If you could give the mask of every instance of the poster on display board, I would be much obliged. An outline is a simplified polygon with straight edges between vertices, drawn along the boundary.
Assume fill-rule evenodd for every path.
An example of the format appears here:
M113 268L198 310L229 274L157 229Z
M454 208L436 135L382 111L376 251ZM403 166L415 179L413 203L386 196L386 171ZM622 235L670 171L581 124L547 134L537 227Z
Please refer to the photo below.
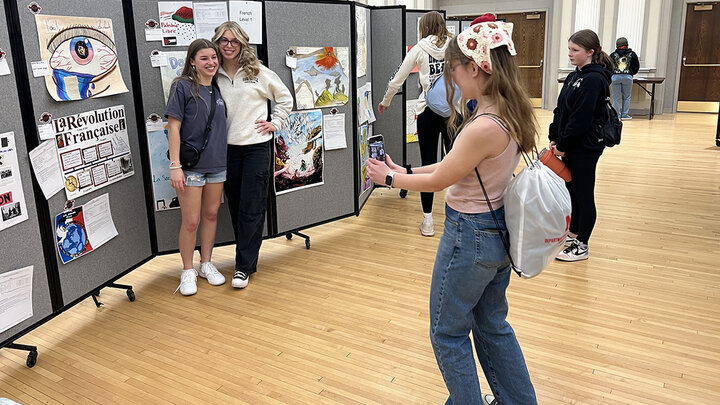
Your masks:
M196 29L194 21L193 2L158 2L159 23L162 36L162 42L163 46L188 46L192 41L196 39Z
M15 139L14 132L0 133L0 231L24 221L28 219L28 215L25 200L15 144Z
M164 98L166 105L168 99L171 85L173 80L181 75L185 64L185 59L187 52L183 51L171 51L162 53L167 56L168 64L160 67L161 81L164 94Z
M63 264L67 263L87 254L96 249L118 235L111 214L108 194L104 194L83 205L66 210L57 215L55 219L56 243L59 255Z
M258 1L229 1L229 20L232 21L237 22L248 35L250 44L263 44L262 15L262 3Z
M176 191L170 184L170 163L168 151L168 136L167 121L162 122L163 129L149 130L152 128L147 128L152 174L155 211L162 211L180 207Z
M299 110L345 105L348 101L348 95L351 90L348 76L349 60L349 47L292 47L291 50L296 60L296 67L292 69L296 107Z
M418 142L417 123L417 114L416 110L418 99L412 100L406 100L406 143L413 143Z
M61 171L64 179L66 195L68 200L81 196L133 175L134 169L128 138L124 105L110 107L53 119L51 123L58 154Z
M361 193L365 191L372 186L372 182L369 177L367 169L368 149L368 140L371 135L372 137L371 128L369 125L361 125L358 132L359 136L359 148L361 167Z
M112 20L108 18L77 17L46 15L39 14L35 16L42 62L46 62L51 71L44 78L47 90L55 101L69 101L108 96L128 92L118 65L118 55L113 32Z
M305 188L324 184L323 179L324 159L323 140L322 113L320 109L310 111L294 112L290 114L286 123L279 131L275 132L275 167L274 171L275 183L275 190L278 195Z
M0 274L0 333L5 331L25 320L33 317L32 294L32 283L34 266L33 265Z
M356 35L357 63L357 77L361 77L366 74L367 66L367 48L366 41L367 43L366 32L366 9L360 7L356 7L356 12L355 16L356 20Z

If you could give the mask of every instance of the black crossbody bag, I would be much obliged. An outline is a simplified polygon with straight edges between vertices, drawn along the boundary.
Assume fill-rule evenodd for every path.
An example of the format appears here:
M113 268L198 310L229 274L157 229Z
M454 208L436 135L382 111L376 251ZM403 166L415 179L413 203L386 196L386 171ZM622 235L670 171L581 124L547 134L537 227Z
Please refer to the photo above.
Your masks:
M207 124L204 133L204 143L202 148L198 149L187 141L181 141L180 148L180 162L183 168L192 168L198 164L201 154L206 148L208 141L208 136L211 129L212 121L213 120L216 107L216 92L217 90L214 85L211 88L211 102L210 111Z

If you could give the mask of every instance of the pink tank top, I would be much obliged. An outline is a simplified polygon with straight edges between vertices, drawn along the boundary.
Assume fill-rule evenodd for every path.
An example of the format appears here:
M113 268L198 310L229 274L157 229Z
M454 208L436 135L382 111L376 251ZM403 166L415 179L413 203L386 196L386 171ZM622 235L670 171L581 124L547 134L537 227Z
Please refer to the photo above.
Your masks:
M505 149L497 156L482 160L477 167L485 187L493 209L498 209L504 205L503 199L508 185L517 166L521 155L517 142L511 136L503 121L498 116L479 115L478 118L484 116L494 120L507 133L508 143ZM484 194L474 170L466 176L448 188L445 199L446 203L452 208L458 212L470 214L482 213L490 211ZM464 129L458 136L462 136Z

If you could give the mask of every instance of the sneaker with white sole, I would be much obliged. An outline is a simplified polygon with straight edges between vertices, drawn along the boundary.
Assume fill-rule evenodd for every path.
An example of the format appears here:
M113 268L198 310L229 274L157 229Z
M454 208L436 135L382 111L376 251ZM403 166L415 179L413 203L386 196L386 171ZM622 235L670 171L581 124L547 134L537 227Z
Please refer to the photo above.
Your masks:
M249 280L249 276L248 274L244 272L239 270L235 270L235 271L232 282L232 287L241 289L246 287L248 284Z
M584 260L588 259L589 255L589 249L587 245L580 242L576 240L572 244L557 255L556 259L561 261L570 262Z
M429 237L434 236L434 225L432 217L425 217L419 227L420 231L423 236L427 236Z
M197 274L202 278L207 279L209 284L215 286L221 285L225 283L225 278L217 269L211 262L201 263L200 269Z
M570 247L573 243L577 241L577 239L569 235L565 238L564 247Z
M182 271L181 276L180 285L176 288L175 292L180 291L182 295L187 296L196 294L197 290L197 286L196 282L198 273L195 269L186 269Z

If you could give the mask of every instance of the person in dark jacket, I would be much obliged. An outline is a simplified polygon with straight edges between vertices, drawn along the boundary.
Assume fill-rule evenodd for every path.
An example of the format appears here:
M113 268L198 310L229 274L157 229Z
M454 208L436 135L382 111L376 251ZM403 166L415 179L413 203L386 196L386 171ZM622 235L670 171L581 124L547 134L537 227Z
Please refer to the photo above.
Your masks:
M621 119L632 119L629 113L633 81L633 77L639 70L639 59L636 53L632 49L628 47L628 40L624 37L619 37L616 42L617 49L609 55L614 63L611 88L612 88L613 104Z
M605 147L603 139L598 135L597 128L601 127L606 117L604 109L609 93L611 74L614 64L608 55L602 51L597 34L591 30L582 30L573 34L569 39L568 44L570 63L578 68L568 75L559 96L552 123L549 128L550 151L561 158L571 172L572 180L566 184L571 197L572 211L569 229L570 234L566 240L566 248L557 256L557 260L568 261L586 260L589 255L588 243L596 221L597 213L594 198L595 179L597 163Z

